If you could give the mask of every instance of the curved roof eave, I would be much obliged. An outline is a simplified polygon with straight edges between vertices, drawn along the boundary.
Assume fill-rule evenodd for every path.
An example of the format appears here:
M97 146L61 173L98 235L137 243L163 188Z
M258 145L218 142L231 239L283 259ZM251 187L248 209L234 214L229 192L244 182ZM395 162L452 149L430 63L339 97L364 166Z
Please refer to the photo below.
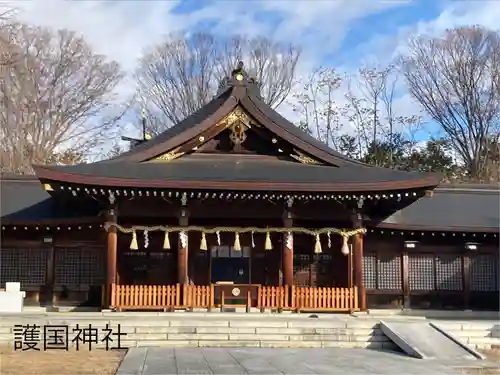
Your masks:
M208 180L210 179L194 180L162 179L138 179L113 177L95 176L89 174L64 172L47 166L34 166L35 173L40 180L63 182L73 184L130 188L148 188L220 190L245 190L301 192L356 192L369 191L373 192L424 188L433 189L440 182L434 174L423 175L422 177L407 180L389 181L355 182L337 182L333 183L325 182L268 181L234 181Z

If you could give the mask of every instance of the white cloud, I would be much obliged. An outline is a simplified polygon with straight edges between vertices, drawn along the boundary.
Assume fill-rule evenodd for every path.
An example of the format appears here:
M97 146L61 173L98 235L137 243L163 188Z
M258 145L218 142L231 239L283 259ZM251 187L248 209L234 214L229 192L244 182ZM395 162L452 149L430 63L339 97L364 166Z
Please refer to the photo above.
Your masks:
M21 9L19 17L26 22L60 28L69 28L82 34L97 52L104 54L119 62L126 71L132 72L144 48L156 44L168 33L178 31L189 31L201 23L210 21L210 31L224 35L236 33L252 35L263 35L282 41L298 43L306 48L299 71L300 75L307 76L313 68L320 64L325 54L333 54L340 45L354 22L392 7L406 6L405 1L345 0L297 0L293 1L275 0L229 1L215 2L181 14L171 12L181 1L150 1L144 0L100 1L33 0L24 2L12 1L11 4ZM434 20L403 26L394 35L384 36L374 35L369 41L351 48L361 51L367 60L377 60L383 64L402 50L408 37L414 34L425 33L434 35L447 28L465 24L480 24L497 29L500 10L499 1L475 1L471 2L448 2L446 8ZM399 114L407 116L421 111L406 93L396 99L395 105ZM293 121L295 116L286 104L279 110ZM357 66L353 65L337 68L352 72ZM276 23L269 23L269 13ZM340 91L338 101L342 103L342 95Z

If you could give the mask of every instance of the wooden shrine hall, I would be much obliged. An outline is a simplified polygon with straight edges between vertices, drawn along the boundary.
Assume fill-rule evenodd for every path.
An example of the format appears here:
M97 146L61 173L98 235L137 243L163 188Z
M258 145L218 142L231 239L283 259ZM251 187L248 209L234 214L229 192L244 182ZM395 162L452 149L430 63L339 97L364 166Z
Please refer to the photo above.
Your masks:
M84 304L116 309L208 309L232 306L277 310L312 311L356 311L371 307L498 308L498 211L498 188L439 186L440 175L400 171L366 165L340 154L299 129L263 102L256 82L241 67L223 82L216 97L201 109L154 138L136 143L131 150L114 158L94 163L68 166L34 165L36 178L5 177L2 181L2 221L1 282L20 281L32 304Z

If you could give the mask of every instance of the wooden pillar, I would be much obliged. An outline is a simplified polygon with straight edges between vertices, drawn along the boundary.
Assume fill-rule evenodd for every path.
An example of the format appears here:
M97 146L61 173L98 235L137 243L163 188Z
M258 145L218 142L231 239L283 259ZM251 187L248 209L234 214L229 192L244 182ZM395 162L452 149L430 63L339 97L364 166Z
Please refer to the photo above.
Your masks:
M178 250L177 258L177 262L178 284L188 284L189 280L188 275L188 258L189 238L188 233L184 231L185 240L183 245L182 237L183 233L179 231L178 236L179 236L178 241L177 252ZM180 213L179 220L179 226L188 226L188 214L186 209L182 208Z
M353 240L354 282L358 289L358 306L362 311L366 311L366 290L364 286L363 277L363 235L364 234L360 233L353 236ZM361 215L358 213L353 216L353 226L355 229L362 228L362 220Z
M469 254L465 254L461 257L462 259L462 266L463 286L464 304L463 308L466 310L470 309L470 297L471 291L470 278L470 274L471 266L470 268L471 260Z
M45 305L53 306L55 301L54 300L55 268L55 246L54 242L55 240L52 234L51 234L45 238L47 238L47 243L44 237L44 244L46 244L47 248L46 276L45 285L46 283L46 293L44 293ZM51 240L50 245L48 242L50 238Z
M106 303L110 308L111 302L111 285L116 284L117 280L117 231L116 227L112 226L108 228L107 235L107 269L106 276L107 274L106 290ZM106 217L106 222L113 224L117 223L116 210L112 208L108 210Z
M294 247L293 234L283 233L282 244L282 262L283 284L285 286L293 286L293 260L294 254L293 249ZM289 228L293 227L293 220L289 211L287 210L285 213L285 217L283 221L285 228Z

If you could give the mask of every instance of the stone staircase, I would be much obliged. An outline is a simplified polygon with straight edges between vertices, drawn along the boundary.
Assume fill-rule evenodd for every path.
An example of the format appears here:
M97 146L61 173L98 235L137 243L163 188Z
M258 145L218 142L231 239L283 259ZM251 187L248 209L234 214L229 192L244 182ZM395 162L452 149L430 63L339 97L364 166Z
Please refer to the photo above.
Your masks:
M451 335L471 347L477 349L500 349L500 323L493 321L462 321L464 322L456 321L447 321L433 320L433 323L444 330Z
M325 347L364 348L382 348L390 350L396 349L395 345L380 331L378 320L359 320L353 317L325 315L318 318L310 318L306 315L236 314L212 314L180 313L61 313L55 314L17 315L19 316L0 317L0 344L13 345L14 338L13 325L18 324L36 324L41 327L42 335L44 325L68 325L70 341L74 335L71 331L78 323L80 328L89 327L103 329L107 323L116 331L118 325L127 335L121 338L121 347L152 346L177 347L257 347L318 348ZM100 331L100 338L105 335Z
M103 339L106 333L102 330L108 324L115 334L119 323L121 331L127 334L121 338L121 347L152 346L177 347L251 347L324 348L331 347L354 348L368 348L397 350L396 346L380 329L380 318L371 318L367 316L360 318L346 315L318 314L316 319L306 314L284 314L194 313L90 312L70 312L66 313L26 313L15 315L0 315L0 345L14 345L14 325L39 325L42 338L44 326L64 325L68 326L70 342L77 334L73 330L77 324L82 328L90 327L99 329L99 338ZM436 320L436 324L473 348L486 349L500 345L500 326L494 322L455 322ZM403 317L387 317L383 320L390 319L407 320ZM101 343L92 347L105 345ZM43 340L40 345L43 349Z

